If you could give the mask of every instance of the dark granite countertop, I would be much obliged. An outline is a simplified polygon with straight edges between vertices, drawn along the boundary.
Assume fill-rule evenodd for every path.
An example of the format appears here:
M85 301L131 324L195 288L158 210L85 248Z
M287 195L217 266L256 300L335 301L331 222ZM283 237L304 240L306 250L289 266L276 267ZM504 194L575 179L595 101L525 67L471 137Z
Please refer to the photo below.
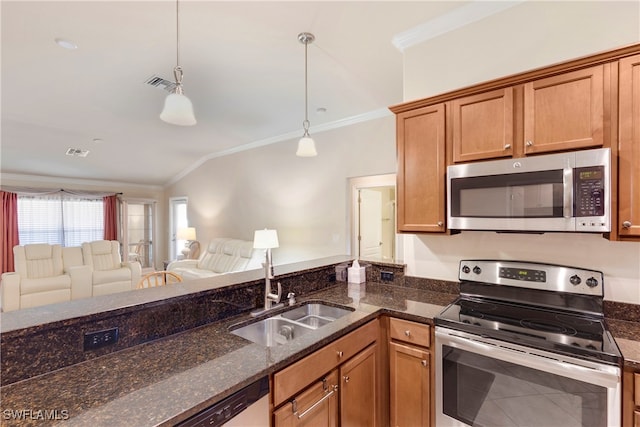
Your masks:
M41 425L39 411L52 411L64 426L136 426L171 425L194 414L260 378L281 369L341 336L384 313L412 320L428 323L457 295L375 283L363 285L348 285L343 283L300 298L299 302L318 300L353 307L355 311L317 330L300 337L284 346L264 347L229 333L228 326L249 319L248 315L241 315L130 348L6 386L2 388L3 425ZM16 421L7 416L6 410L16 410L31 409L27 420Z

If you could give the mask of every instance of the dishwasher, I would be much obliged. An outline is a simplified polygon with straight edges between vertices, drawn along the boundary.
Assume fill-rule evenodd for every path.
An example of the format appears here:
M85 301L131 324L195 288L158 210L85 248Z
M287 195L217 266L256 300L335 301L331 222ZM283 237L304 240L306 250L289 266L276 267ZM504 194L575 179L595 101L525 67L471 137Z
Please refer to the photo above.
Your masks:
M201 427L199 426L217 427L221 426L228 427L269 427L269 384L268 377L264 377L259 380L247 386L228 397L214 404L188 419L178 424L179 427Z

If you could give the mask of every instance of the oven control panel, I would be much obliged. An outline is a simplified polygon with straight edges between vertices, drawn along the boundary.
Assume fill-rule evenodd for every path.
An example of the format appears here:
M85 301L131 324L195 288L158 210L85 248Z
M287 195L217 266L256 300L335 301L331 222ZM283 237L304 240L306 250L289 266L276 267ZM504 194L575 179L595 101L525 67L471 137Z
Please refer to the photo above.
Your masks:
M487 284L504 285L526 288L589 295L603 296L603 273L598 271L548 264L525 262L490 260L464 260L460 262L459 275L460 280Z

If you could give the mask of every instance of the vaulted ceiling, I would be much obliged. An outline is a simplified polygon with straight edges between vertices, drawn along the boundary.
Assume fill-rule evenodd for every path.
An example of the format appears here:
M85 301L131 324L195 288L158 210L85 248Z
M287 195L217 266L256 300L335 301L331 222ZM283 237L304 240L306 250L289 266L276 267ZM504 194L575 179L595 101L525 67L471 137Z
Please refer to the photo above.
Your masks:
M179 7L180 37L180 61L184 71L183 88L193 103L198 124L190 127L173 126L158 119L168 91L145 83L154 75L171 81L176 60L176 5L175 1L2 1L2 74L2 138L0 150L2 172L79 179L83 178L152 185L164 185L204 158L301 136L304 116L304 48L296 36L306 30L317 37L309 47L309 113L312 131L351 119L387 114L387 106L402 102L402 52L392 42L418 26L438 19L471 2L467 1L368 1L270 2L180 0ZM57 37L76 43L78 49L66 50L54 42ZM65 155L69 148L90 151L86 157Z

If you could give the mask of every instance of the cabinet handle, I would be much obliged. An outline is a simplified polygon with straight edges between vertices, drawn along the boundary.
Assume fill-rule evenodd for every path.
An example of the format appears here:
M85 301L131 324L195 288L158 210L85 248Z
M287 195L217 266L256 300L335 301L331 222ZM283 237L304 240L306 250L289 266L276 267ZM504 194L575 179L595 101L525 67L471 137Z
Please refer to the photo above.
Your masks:
M428 360L422 360L421 362L422 366L426 367L428 362L426 361Z
M337 356L340 358L342 358L344 354L342 351L337 351Z
M407 330L403 333L408 337L410 337L411 333L410 330Z
M444 223L442 221L438 221L437 224L438 227L443 227Z
M631 221L624 221L622 225L623 227L629 229L627 228L631 228L632 224Z
M346 384L347 383L348 383L350 379L350 377L348 376L344 376L343 378Z
M533 141L529 140L525 142L525 144L528 148L529 147L533 146Z
M505 150L507 150L511 148L511 144L505 144L504 147Z
M302 419L305 415L311 411L319 405L324 401L333 395L338 388L335 384L330 391L326 392L324 396L317 401L311 406L301 413L299 415L297 412L297 403L294 398L292 402L292 408L294 415L296 415L298 419Z

